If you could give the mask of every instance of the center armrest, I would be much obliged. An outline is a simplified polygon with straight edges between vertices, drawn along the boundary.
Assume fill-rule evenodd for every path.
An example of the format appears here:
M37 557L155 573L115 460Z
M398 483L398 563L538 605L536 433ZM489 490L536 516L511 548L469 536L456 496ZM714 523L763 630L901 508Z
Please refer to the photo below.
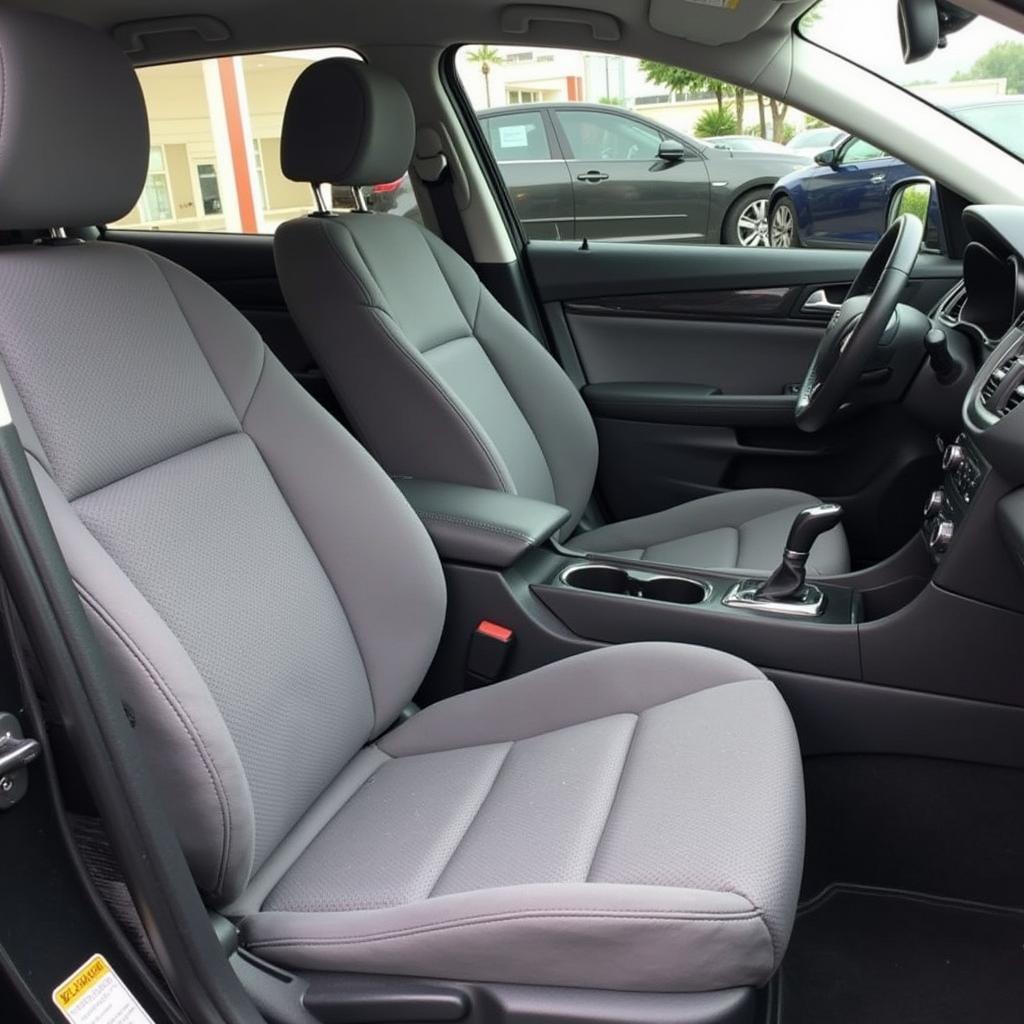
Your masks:
M497 568L506 568L528 551L546 542L569 519L570 513L563 507L533 499L500 491L435 481L399 477L394 481L424 523L442 559L465 562Z

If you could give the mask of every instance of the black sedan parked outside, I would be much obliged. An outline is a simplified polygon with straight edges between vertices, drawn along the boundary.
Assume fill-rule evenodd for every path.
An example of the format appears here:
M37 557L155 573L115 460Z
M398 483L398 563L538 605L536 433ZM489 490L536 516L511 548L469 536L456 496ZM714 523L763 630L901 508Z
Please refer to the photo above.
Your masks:
M746 246L768 246L767 203L774 183L783 176L812 162L799 154L721 150L628 111L608 105L577 103L536 103L489 109L477 113L527 235L534 239L609 239L639 241L721 243ZM418 215L408 178L368 192L370 208Z

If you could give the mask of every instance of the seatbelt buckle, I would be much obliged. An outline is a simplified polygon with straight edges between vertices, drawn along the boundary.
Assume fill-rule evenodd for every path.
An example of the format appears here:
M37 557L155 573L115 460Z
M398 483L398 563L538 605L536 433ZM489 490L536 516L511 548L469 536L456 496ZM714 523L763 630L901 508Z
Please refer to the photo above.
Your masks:
M502 677L515 641L514 631L509 628L486 619L480 621L472 633L468 648L466 670L467 688L474 688L494 683Z

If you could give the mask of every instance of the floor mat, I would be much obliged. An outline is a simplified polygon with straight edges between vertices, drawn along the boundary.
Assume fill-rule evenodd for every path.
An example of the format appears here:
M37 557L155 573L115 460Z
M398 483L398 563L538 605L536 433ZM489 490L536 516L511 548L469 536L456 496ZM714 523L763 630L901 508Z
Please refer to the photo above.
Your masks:
M1024 1022L1024 912L886 891L835 886L801 910L777 985L775 1018L778 1024L942 1024Z

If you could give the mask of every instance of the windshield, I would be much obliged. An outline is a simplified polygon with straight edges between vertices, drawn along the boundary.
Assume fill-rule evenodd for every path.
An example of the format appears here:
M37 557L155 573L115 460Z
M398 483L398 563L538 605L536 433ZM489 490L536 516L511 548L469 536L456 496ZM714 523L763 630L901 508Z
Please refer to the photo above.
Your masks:
M935 105L1024 160L1024 57L1024 38L1020 33L981 15L947 38L947 44L923 60L908 65L903 62L898 28L896 0L822 0L801 19L800 28L804 37L858 64Z

